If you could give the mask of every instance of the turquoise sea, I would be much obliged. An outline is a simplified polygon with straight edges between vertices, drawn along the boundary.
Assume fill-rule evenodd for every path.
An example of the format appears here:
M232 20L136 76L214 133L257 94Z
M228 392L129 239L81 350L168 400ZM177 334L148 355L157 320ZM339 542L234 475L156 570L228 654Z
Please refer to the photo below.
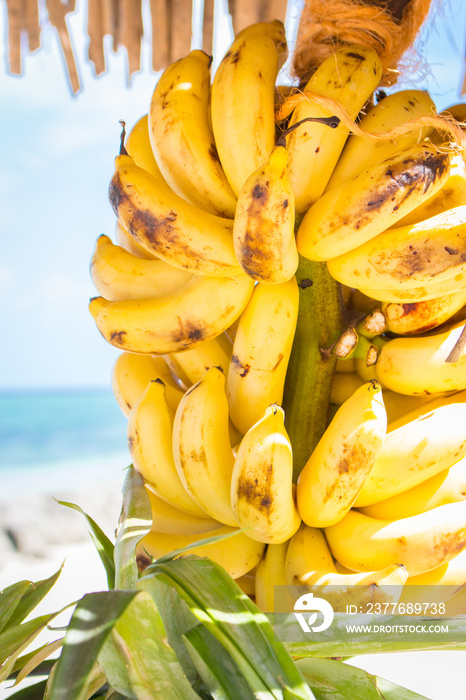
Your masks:
M7 497L19 489L47 487L54 483L78 486L85 480L113 474L117 476L130 462L126 439L127 420L121 411L110 389L51 389L47 390L34 390L0 391L0 499Z

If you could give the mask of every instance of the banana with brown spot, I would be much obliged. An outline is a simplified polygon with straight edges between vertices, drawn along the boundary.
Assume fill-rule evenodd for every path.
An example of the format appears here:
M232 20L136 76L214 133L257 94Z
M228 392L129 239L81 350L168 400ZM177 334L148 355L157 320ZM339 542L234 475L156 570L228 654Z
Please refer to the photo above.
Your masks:
M204 518L208 517L205 511L196 504L186 491L178 475L173 458L172 445L173 412L168 405L165 396L165 387L162 381L156 380L150 382L142 395L132 409L128 422L128 444L135 468L158 496L174 507L196 517Z
M210 532L211 531L220 528L222 524L210 518L206 514L205 517L197 516L181 511L159 497L146 482L145 487L150 501L152 516L152 523L151 530L162 533L180 535L196 535Z
M386 320L387 330L398 335L407 335L422 334L439 326L456 314L466 303L466 289L449 294L424 301L403 303L383 302L381 308Z
M178 372L180 367L183 374L188 380L188 386L197 382L202 378L207 370L214 366L221 368L225 375L227 373L232 351L233 345L226 333L225 332L213 339L200 344L196 348L177 353L173 353L170 357L174 360L177 367Z
M231 421L243 435L260 419L268 406L273 403L282 404L285 377L296 327L299 302L299 292L295 276L288 282L278 285L257 284L250 300L240 317L233 347L233 351L227 377L227 391Z
M403 585L408 577L408 571L402 566L395 563L364 573L339 573L336 568L329 548L322 530L308 526L303 523L299 530L290 540L286 554L285 575L287 585L296 587L297 592L302 586L329 601L336 612L346 612L346 606L350 604L360 606L370 603L395 603L399 599Z
M141 397L150 381L161 380L165 386L165 397L170 408L175 411L184 393L173 379L165 360L161 357L155 357L134 353L123 352L118 356L113 365L111 379L113 393L124 415L128 417L134 405Z
M230 489L234 460L229 437L229 420L224 373L217 367L212 367L203 376L201 380L187 390L176 411L173 429L173 455L178 474L186 490L197 504L213 518L226 525L237 526L237 520L231 506Z
M427 126L421 126L395 138L379 140L353 134L348 139L327 185L326 192L347 179L378 162L390 157L394 154L405 150L423 140L434 128ZM436 112L435 103L427 92L422 90L400 90L384 97L375 105L368 108L366 112L358 122L358 126L364 131L381 134L412 120L422 116L433 116Z
M332 525L342 519L350 509L370 472L381 449L386 434L387 418L380 386L374 381L361 386L339 408L301 472L297 484L297 501L299 513L303 521L309 526L320 528Z
M171 552L199 542L199 546L191 548L189 553L200 557L208 557L223 567L232 578L237 579L253 569L260 561L265 545L252 539L236 528L224 526L206 533L193 535L178 535L152 531L143 537L137 548L137 557L146 563L148 555L157 559ZM201 541L215 536L230 535L233 533L237 533L226 541L222 540L208 544L202 544Z
M149 122L150 138L156 159L166 181L177 194L203 210L222 217L233 218L237 199L228 182L219 160L214 138L208 117L210 94L210 66L212 58L201 50L193 50L187 55L168 66L159 79L153 92L150 108Z
M129 155L118 155L115 160L115 171L109 186L109 200L120 223L135 239L140 245L172 265L189 272L212 276L229 276L237 274L241 271L235 255L232 236L232 220L215 216L198 208L178 195L164 182L137 166Z
M466 419L466 390L460 393L440 397L414 409L399 418L397 423L389 425L389 429L373 467L355 501L355 507L364 507L396 495L421 483L453 465L466 454L466 436L464 430Z
M296 505L294 486L292 482L293 468L292 447L284 425L284 410L275 404L267 408L263 416L244 436L239 446L231 479L231 505L239 526L246 529L247 534L252 538L265 543L280 544L289 539L297 530L301 521Z
M277 145L272 151L266 162L247 179L239 194L233 229L234 246L237 258L244 272L257 281L272 284L284 283L291 279L295 273L299 262L294 230L295 219L294 196L287 168L288 151L282 146Z
M355 571L366 572L396 564L403 564L411 576L424 573L450 561L466 547L466 501L440 506L422 514L393 521L373 519L353 509L338 523L325 529L325 535L333 556L344 566Z
M296 212L303 215L322 195L339 158L348 135L348 129L341 123L335 130L326 125L314 122L305 122L287 135L287 148L289 152L289 170L295 197ZM382 71L381 61L373 49L360 46L348 45L337 49L330 54L315 71L304 89L305 91L330 97L337 101L355 118L364 104L379 84ZM332 116L332 111L304 99L293 112L289 127L308 117L325 117Z
M160 259L143 259L126 250L118 245L114 245L109 237L103 234L97 238L90 264L90 276L99 294L109 300L114 301L128 299L137 299L160 296L172 292L193 279L194 275L186 271L178 269Z
M254 281L243 274L230 278L196 276L186 284L172 292L156 298L136 299L128 299L117 301L109 301L99 296L90 300L89 309L101 334L111 344L121 349L133 352L163 355L173 353L192 348L223 333L242 312L249 300L253 291Z
M446 153L438 153L435 147L427 143L422 143L413 146L382 161L375 163L326 192L306 213L297 231L297 245L300 254L311 260L326 261L348 254L374 238L414 208L431 194L438 191L447 180L450 168L450 156Z
M444 282L466 272L466 204L450 210L417 224L388 229L353 250L333 258L327 263L330 274L339 281L350 286L361 288L364 293L374 297L374 290L398 289L400 293L416 287L429 288L437 283ZM465 286L463 281L459 287L454 286L450 289L446 283L446 293ZM438 288L432 296L441 296Z
M278 544L268 544L265 553L262 558L257 567L255 582L255 604L264 612L292 612L294 605L294 601L288 592L285 574L285 568L286 554L288 546L288 541Z

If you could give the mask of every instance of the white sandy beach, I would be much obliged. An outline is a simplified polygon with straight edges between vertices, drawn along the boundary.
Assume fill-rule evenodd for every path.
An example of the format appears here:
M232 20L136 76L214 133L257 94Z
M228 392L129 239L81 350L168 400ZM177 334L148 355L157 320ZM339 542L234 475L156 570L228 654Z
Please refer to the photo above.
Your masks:
M81 514L57 504L54 499L71 501L79 505L94 518L110 538L114 540L114 531L118 521L121 499L121 488L124 476L120 466L106 464L87 469L77 477L70 478L56 474L42 478L40 486L18 478L15 486L10 482L9 494L2 492L0 499L0 589L14 582L25 579L36 581L49 577L64 563L63 570L56 585L36 610L35 615L55 611L89 592L106 589L106 575L88 533L88 525ZM466 652L421 652L398 654L381 654L354 658L351 663L405 686L433 700L466 700ZM37 645L60 635L56 632L46 632L35 641ZM4 685L0 687L0 700L6 700L11 693ZM55 624L64 624L69 613L65 613Z

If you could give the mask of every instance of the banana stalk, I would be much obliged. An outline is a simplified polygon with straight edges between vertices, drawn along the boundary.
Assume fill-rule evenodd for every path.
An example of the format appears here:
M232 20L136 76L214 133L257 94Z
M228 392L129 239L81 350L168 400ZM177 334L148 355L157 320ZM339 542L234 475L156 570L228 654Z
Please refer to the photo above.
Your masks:
M343 308L339 286L329 275L325 263L310 261L300 256L300 261L296 275L300 296L297 326L285 383L283 403L286 418L285 425L293 447L293 481L296 482L301 471L327 427L327 417L334 371L337 358L332 352L326 352L339 337L343 329Z

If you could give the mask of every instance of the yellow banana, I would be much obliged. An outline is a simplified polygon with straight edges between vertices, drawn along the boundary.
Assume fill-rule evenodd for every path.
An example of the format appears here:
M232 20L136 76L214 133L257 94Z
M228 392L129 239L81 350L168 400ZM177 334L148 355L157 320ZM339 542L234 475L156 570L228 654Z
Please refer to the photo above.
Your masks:
M236 38L223 58L214 76L211 95L211 110L213 131L220 161L233 191L238 195L246 179L266 161L275 143L274 88L278 70L278 51L275 41L264 33L250 33Z
M140 245L137 242L126 229L122 226L118 220L116 221L115 238L117 244L134 255L147 260L151 260L158 259L158 256L148 251Z
M288 546L288 541L278 544L268 544L265 553L262 558L257 567L255 581L255 601L257 606L264 612L291 612L293 609L293 599L288 595L286 587L285 568L286 554Z
M180 403L175 416L173 431L173 454L178 474L186 490L197 504L214 519L231 526L237 525L237 521L232 509L230 499L230 486L234 462L234 458L230 444L228 422L228 405L224 385L225 380L222 370L216 367L211 367L198 382L187 391Z
M398 335L411 335L423 333L439 326L450 318L466 304L466 289L429 300L409 303L403 303L383 302L381 308L386 320L387 330Z
M297 233L297 244L300 254L311 260L325 261L348 254L374 238L410 211L431 194L438 191L447 180L450 168L450 156L446 153L438 153L435 147L427 143L420 143L393 155L387 159L373 164L324 194L315 202L304 216ZM358 286L352 283L347 286Z
M277 49L278 55L278 68L280 69L286 61L288 54L288 50L284 23L280 20L275 20L259 22L247 26L235 35L235 39L243 38L248 35L257 34L262 34L272 39Z
M148 113L139 119L130 131L126 139L125 146L127 153L134 161L137 166L148 172L163 183L164 179L153 153L150 139L149 118Z
M378 300L379 306L381 301L393 303L408 303L425 301L440 297L446 294L453 294L463 291L466 287L466 271L438 282L426 283L426 285L409 288L401 287L397 288L391 287L384 289L373 289L360 286L360 291L366 295Z
M400 599L400 603L428 603L443 602L450 599L457 593L466 586L466 549L449 561L436 568L424 573L408 577ZM446 609L450 612L450 606ZM425 607L421 607L422 612ZM464 615L464 606L462 611ZM449 614L448 617L454 617Z
M142 259L121 247L113 244L109 237L102 234L97 239L90 266L90 273L93 283L100 295L111 301L157 297L171 292L184 285L195 276L190 273L179 269L172 266L160 259Z
M447 361L465 326L464 320L443 332L425 336L396 338L387 342L383 347L378 358L376 366L377 375L386 387L399 393L412 395L427 393L439 393L466 389L466 356L462 350L458 358L453 361Z
M267 408L263 416L244 436L239 446L231 478L231 505L239 526L246 529L247 534L254 539L266 543L278 544L286 541L295 533L301 522L296 505L294 489L292 482L293 468L292 450L288 435L284 426L284 411L276 404Z
M188 553L203 557L208 557L224 568L231 577L235 579L241 577L257 565L262 555L265 545L252 539L237 529L228 526L224 526L206 533L194 535L176 535L152 531L143 537L137 548L137 554L146 560L148 555L156 559L174 550L182 548L194 543L211 537L224 535L237 532L235 536L229 538L227 542L221 540L217 542L191 548Z
M182 368L178 361L177 357L178 353L164 354L163 358L165 361L172 377L175 382L183 391L183 394L192 384L187 375ZM206 341L207 343L210 341Z
M150 381L159 379L165 384L165 397L170 408L175 411L184 393L173 380L165 361L162 357L155 357L133 353L123 352L115 360L112 370L112 389L115 397L123 413L128 417L134 405L141 397Z
M261 418L267 406L273 403L281 404L286 373L296 326L299 301L299 292L295 276L290 281L279 285L266 285L258 282L247 306L240 317L227 378L227 392L230 409L230 418L238 430L243 434Z
M454 155L451 160L451 165L449 177L445 183L438 192L432 195L426 200L396 223L396 226L412 225L419 222L437 215L449 209L462 205L466 200L466 167L462 155Z
M289 171L295 195L295 206L298 214L304 214L322 195L338 160L348 135L347 129L341 123L335 130L321 123L305 122L287 135L287 148L289 152ZM318 67L305 87L305 91L332 98L337 101L355 118L380 81L382 70L380 59L374 50L359 46L349 45L336 50ZM314 103L304 100L295 108L290 121L290 127L307 117L325 117L332 116L332 112Z
M340 521L350 509L370 472L379 453L386 433L387 419L380 386L375 381L359 387L340 407L301 472L297 484L297 503L300 516L307 525L313 527L325 527Z
M350 286L362 287L363 292L372 296L375 289L409 289L415 287L429 286L434 283L444 281L466 271L466 257L463 252L466 242L466 204L452 209L415 225L389 229L351 251L333 258L327 263L330 274L339 281ZM433 296L441 296L437 293ZM371 292L366 291L369 287Z
M290 540L286 554L285 575L288 586L311 586L314 594L324 598L331 603L334 610L344 612L348 604L362 605L369 602L396 602L399 598L403 585L409 576L407 570L399 564L391 564L376 570L364 573L338 573L322 530L303 525Z
M219 522L207 517L194 516L182 511L169 504L154 493L149 484L145 484L150 501L152 516L152 525L151 530L167 534L184 535L193 535L207 533L222 526Z
M421 141L432 131L432 127L422 126L396 138L391 139L377 140L351 134L348 139L327 185L326 191L341 184L345 180L378 162L390 157L397 152L404 151L413 145ZM386 96L375 105L369 108L359 122L359 127L365 131L376 133L384 133L413 119L426 115L433 116L436 112L435 103L427 92L420 90L408 90L398 91Z
M215 143L208 116L210 92L210 66L212 58L200 50L193 50L186 56L168 66L157 82L151 101L149 123L151 144L159 166L166 181L176 193L199 208L218 216L234 218L236 199L220 164Z
M168 354L194 347L223 333L243 310L252 294L254 282L245 274L230 278L208 277L196 276L184 286L168 294L156 298L121 300L112 302L100 297L91 298L89 309L101 334L111 344L124 350L135 352L157 354Z
M336 405L340 405L350 398L359 387L363 385L364 381L356 372L339 372L334 374L330 397L330 403Z
M276 145L262 166L248 177L239 194L233 229L234 246L237 258L244 272L257 281L274 284L287 282L295 274L299 261L294 232L295 215L294 206L294 197L287 168L288 151L282 146Z
M249 572L236 580L237 585L240 587L243 592L254 600L255 594L255 569L253 569L252 572Z
M173 458L172 445L173 412L169 407L165 398L165 388L163 382L156 380L150 382L141 397L135 404L128 419L128 444L135 468L158 496L174 507L196 517L207 518L207 513L196 504L186 491L178 475Z
M390 498L360 509L362 513L374 518L389 520L395 520L400 518L413 516L441 505L466 500L466 458L463 457L453 465L414 487L400 493Z
M401 426L388 432L374 465L355 501L355 507L363 507L384 500L413 487L449 467L463 457L466 453L466 441L464 435L464 426L466 418L466 391L461 393L430 402L423 407L413 410L417 417L411 421L409 412L399 420L403 422Z
M174 193L168 185L137 166L129 155L119 155L115 160L115 171L110 183L109 192L110 203L120 223L136 240L139 244L174 266L191 272L212 276L229 276L241 272L235 255L232 236L233 221L215 216L196 207Z
M384 402L387 414L387 432L392 431L395 427L405 423L401 418L415 409L425 413L423 406L427 403L438 398L434 395L422 395L412 396L401 394L384 388L383 394ZM401 424L397 422L401 420ZM411 419L414 419L414 414Z
M462 551L466 546L466 501L443 505L418 515L393 521L373 519L355 510L351 510L340 522L325 529L326 538L333 556L346 567L361 572L384 568L394 564L403 564L411 575L421 574L444 564Z
M215 338L200 344L196 348L178 353L174 353L171 357L175 359L178 367L180 367L188 379L190 384L194 384L200 380L208 369L214 366L221 368L225 374L227 373L233 345L225 332Z

